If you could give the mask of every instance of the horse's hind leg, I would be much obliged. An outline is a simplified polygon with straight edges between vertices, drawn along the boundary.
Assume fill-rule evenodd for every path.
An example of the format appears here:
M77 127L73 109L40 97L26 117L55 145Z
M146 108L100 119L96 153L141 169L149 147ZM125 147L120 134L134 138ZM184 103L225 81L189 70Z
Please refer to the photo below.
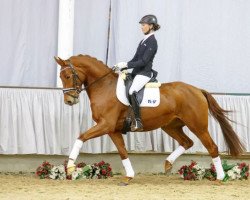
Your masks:
M194 132L196 136L197 136L208 151L210 155L212 158L213 163L214 163L217 174L217 179L219 180L223 180L225 176L225 174L222 166L220 157L219 156L218 147L214 142L209 133L208 130L207 131L201 132Z
M192 123L187 123L188 128L198 137L209 153L212 158L213 163L214 163L217 174L217 179L222 181L225 176L225 174L222 167L221 160L219 156L218 147L214 142L210 135L208 131L207 123L202 123L202 120L197 121ZM203 122L205 121L204 119Z
M166 158L165 163L165 171L166 173L170 171L175 160L185 152L185 150L186 150L193 146L193 142L183 131L183 125L175 125L171 124L173 125L164 126L160 128L164 131L179 143L180 146L176 149Z

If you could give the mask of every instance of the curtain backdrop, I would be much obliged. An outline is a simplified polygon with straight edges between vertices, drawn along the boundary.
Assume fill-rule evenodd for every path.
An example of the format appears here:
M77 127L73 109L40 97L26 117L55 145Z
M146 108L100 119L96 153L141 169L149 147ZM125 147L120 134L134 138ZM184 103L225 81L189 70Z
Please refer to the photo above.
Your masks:
M108 42L109 18L110 0L75 0L75 14L74 37L74 55L83 54L90 55L97 58L105 63L106 61L107 50Z
M68 155L72 148L73 144L80 133L85 131L94 125L91 116L91 112L88 98L86 93L81 93L79 104L72 106L65 105L63 101L63 93L59 90L0 88L0 154L59 154ZM246 143L247 151L250 152L250 125L249 121L250 105L250 96L227 96L215 95L216 101L225 109L234 110L235 112L231 113L229 117L235 121L241 122L237 124L232 124L234 128L242 140ZM178 145L176 142L160 129L154 131L142 133L128 133L124 138L128 151L137 151L172 152ZM83 145L82 152L93 153L103 153L116 151L116 148L108 136L104 136L99 138L93 139L88 141ZM218 146L220 152L226 151L225 145L221 130L218 123L213 119L209 118L209 130L212 137ZM199 140L185 127L185 131L194 141L194 146L188 152L194 153L197 152L207 152Z
M0 0L0 58L1 62L0 67L0 85L13 86L30 86L35 87L39 86L48 87L55 87L56 81L56 65L52 56L57 55L57 40L58 18L58 0Z
M162 28L156 33L159 47L154 64L154 68L159 71L159 78L160 82L183 81L205 89L212 92L241 93L249 93L250 89L249 69L250 57L250 1L246 0L194 0L186 1L164 0L91 0L75 0L74 50L74 54L89 54L105 62L108 46L108 63L110 67L119 61L127 61L131 59L139 42L143 37L138 22L143 15L151 13L156 15ZM41 0L0 0L0 54L1 64L0 85L15 86L29 86L56 87L56 65L52 57L57 54L58 11L59 1ZM111 3L111 22L110 36L108 36L110 1Z
M129 61L133 56L137 46L143 37L138 23L141 17L147 14L155 14L158 18L161 29L155 34L158 41L158 52L155 58L154 67L159 73L159 80L163 82L178 81L182 81L213 92L250 93L250 80L248 76L250 73L249 62L250 64L250 1L246 0L234 1L236 0L192 0L186 1L164 0L157 0L153 1L149 0L112 0L111 15L111 35L109 57L109 65L122 61Z

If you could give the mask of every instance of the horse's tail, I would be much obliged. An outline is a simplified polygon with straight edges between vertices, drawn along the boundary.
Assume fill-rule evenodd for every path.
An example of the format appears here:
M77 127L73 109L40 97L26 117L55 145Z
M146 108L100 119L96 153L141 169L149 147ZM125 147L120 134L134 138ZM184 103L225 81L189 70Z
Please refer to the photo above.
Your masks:
M245 149L244 145L243 145L235 132L229 122L230 121L232 121L224 114L226 114L231 111L229 111L225 110L220 107L214 98L211 94L204 90L201 90L201 91L206 98L208 103L208 107L211 115L218 121L222 130L223 135L225 139L225 141L229 149L229 153L233 156L238 156L242 154L245 150Z

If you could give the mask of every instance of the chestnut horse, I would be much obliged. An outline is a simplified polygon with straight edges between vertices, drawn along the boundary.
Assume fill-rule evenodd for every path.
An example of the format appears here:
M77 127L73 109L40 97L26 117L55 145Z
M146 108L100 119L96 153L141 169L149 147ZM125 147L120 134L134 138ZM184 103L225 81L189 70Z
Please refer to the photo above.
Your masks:
M153 108L149 108L145 107L141 108L142 123L145 131L149 131L160 128L178 142L180 148L170 154L171 159L165 159L165 171L170 170L175 159L181 155L186 150L193 146L193 142L183 131L183 127L186 126L198 137L213 159L219 158L218 147L214 142L208 131L208 110L220 124L225 141L232 156L238 156L242 154L245 148L232 128L226 115L227 111L221 108L211 94L203 90L181 82L173 82L171 83L165 83L160 86L160 105ZM86 55L71 56L68 60L63 60L59 57L55 57L56 62L61 66L61 70L60 77L63 83L64 97L64 102L69 105L78 103L79 93L85 89L90 101L93 119L96 123L96 125L80 135L73 147L68 164L68 173L72 172L75 168L74 163L79 153L82 143L93 138L108 134L116 146L121 158L127 175L124 177L122 182L125 186L134 176L134 172L131 164L129 160L128 155L121 132L124 120L128 112L128 106L123 105L116 97L116 86L118 78L118 74L113 70L97 59ZM221 163L219 159L219 164L215 165L217 172L217 179L221 181L224 177L224 172L222 172L221 177L218 178L218 173L222 168Z

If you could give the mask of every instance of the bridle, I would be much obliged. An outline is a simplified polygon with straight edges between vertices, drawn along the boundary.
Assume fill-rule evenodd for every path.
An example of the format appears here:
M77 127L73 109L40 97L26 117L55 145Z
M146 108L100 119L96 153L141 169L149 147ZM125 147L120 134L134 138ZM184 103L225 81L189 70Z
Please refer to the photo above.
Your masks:
M75 91L78 94L82 93L80 92L87 89L91 86L99 81L117 69L116 67L112 67L110 71L104 75L94 81L88 85L86 87L82 88L82 82L79 77L77 72L73 64L69 62L69 64L67 66L60 70L60 73L65 70L70 69L72 73L73 81L73 87L69 88L64 88L62 89L64 94L68 94L67 95L77 99L78 97L68 93L71 91ZM81 81L80 82L80 85L78 85L78 81L77 80Z
M78 98L78 97L68 93L68 92L73 91L74 91L78 94L80 94L80 93L82 90L81 85L78 85L78 81L76 80L79 80L81 84L81 82L82 82L79 77L76 70L75 69L73 65L69 62L69 65L60 70L60 74L61 73L66 70L69 69L71 70L73 79L73 87L69 88L64 88L62 89L64 94L66 94L74 98Z

